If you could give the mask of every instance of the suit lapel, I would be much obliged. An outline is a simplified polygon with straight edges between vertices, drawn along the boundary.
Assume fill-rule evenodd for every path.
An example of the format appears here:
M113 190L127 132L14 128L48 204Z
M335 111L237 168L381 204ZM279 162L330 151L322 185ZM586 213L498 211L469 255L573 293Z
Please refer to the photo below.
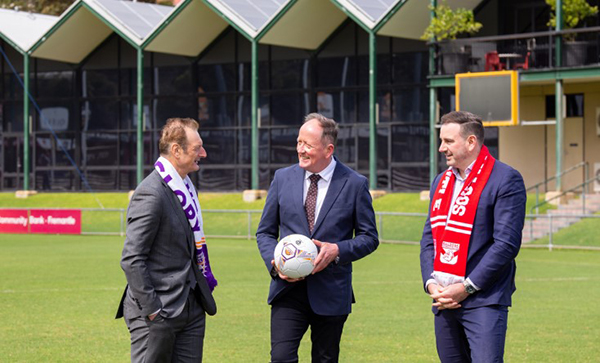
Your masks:
M192 255L195 248L195 244L191 236L191 227L183 209L180 204L179 199L175 194L171 188L165 183L158 173L156 174L160 179L165 192L175 214L182 225L183 229L189 233L186 233L188 246L192 248Z
M309 235L309 228L303 201L304 183L305 171L297 165L294 169L291 178L291 187L290 189L292 194L294 206L298 215L300 216L301 223L306 235Z
M334 203L337 199L347 180L347 176L348 172L342 164L337 160L337 164L335 169L326 195L320 210L319 215L314 227L313 232L313 236L322 223Z

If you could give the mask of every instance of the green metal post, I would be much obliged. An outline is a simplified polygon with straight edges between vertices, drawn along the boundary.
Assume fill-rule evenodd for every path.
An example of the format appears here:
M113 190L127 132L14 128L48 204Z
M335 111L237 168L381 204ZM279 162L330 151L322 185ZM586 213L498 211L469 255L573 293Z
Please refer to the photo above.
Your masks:
M555 67L562 67L562 36L556 33L555 40ZM563 23L562 0L556 0L556 31L563 31Z
M258 109L259 105L258 74L258 40L254 39L252 42L251 77L251 114L252 118L251 141L251 186L253 190L257 190L259 186L258 167L259 150L258 149Z
M437 140L437 134L435 126L437 122L437 92L436 88L431 86L431 81L429 85L430 89L430 148L429 152L430 158L430 183L432 183L436 176L438 171ZM433 76L436 70L435 59L435 50L434 37L430 40L432 43L429 47L429 75ZM437 0L431 0L431 6L435 8L437 5ZM431 9L430 16L432 20L435 16L435 12Z
M430 87L430 141L430 148L429 152L430 160L430 184L432 183L436 176L438 172L438 163L437 132L436 127L437 120L436 116L437 112L437 89L433 87Z
M555 79L555 113L556 125L555 129L556 153L556 190L559 191L562 189L561 173L563 165L563 130L564 126L563 123L562 110L563 88L562 79ZM555 38L555 65L557 69L562 66L562 37L557 34ZM556 31L561 31L563 28L563 23L562 0L556 0Z
M560 174L562 170L563 166L563 132L564 126L562 114L563 112L562 102L563 98L563 85L562 80L558 79L557 78L555 86L555 105L556 125L555 129L556 141L556 190L558 191L562 190L561 176Z
M376 83L377 80L376 75L376 34L372 30L369 34L369 171L370 189L375 190L377 187L377 129L376 120L377 116L376 101L376 94L377 90Z
M29 120L30 116L29 109L29 93L30 73L29 69L30 65L30 60L29 56L26 52L24 55L24 67L23 76L24 80L23 109L23 133L24 137L22 146L23 150L23 182L24 180L23 190L29 190L29 173L30 157L29 126Z
M138 48L137 51L137 183L140 184L144 177L144 162L143 158L144 152L143 126L144 121L143 92L144 88L143 79L144 65L143 58L144 56L142 48Z

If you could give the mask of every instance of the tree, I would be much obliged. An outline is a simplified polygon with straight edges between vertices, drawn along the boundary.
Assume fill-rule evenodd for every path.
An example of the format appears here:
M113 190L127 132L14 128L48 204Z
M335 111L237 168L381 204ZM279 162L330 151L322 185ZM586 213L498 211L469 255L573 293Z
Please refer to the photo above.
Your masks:
M13 9L18 9L19 11L23 11L35 13L39 13L60 16L69 6L75 2L74 0L36 0L38 1L30 0L0 0L0 8ZM173 0L139 0L139 2L152 3L164 5L173 5Z

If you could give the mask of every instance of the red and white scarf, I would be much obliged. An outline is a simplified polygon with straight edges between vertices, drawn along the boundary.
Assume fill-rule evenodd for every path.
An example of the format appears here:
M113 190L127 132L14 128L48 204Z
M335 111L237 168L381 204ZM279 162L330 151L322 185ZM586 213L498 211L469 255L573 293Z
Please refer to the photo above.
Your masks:
M480 196L491 174L495 161L489 152L486 146L483 146L475 162L471 171L453 205L451 205L456 177L450 168L446 171L438 185L431 204L430 218L434 247L434 271L432 276L439 285L446 286L455 283L463 282L465 277L469 243L472 232L474 220Z

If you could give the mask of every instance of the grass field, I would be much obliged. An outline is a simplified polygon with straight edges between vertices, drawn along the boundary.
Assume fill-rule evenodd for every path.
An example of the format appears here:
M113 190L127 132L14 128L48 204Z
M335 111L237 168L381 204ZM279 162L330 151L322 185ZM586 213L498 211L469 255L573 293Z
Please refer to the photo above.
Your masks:
M0 362L127 362L129 358L129 335L123 321L113 319L125 282L119 263L123 237L90 236L0 235ZM600 329L597 303L600 299L600 251L554 251L523 249L518 258L517 288L509 317L509 327L505 357L507 362L598 362ZM429 300L421 288L417 245L381 245L375 254L355 263L354 284L357 303L346 325L342 342L341 362L437 362ZM212 264L220 284L214 293L220 310L216 316L208 318L205 345L205 362L267 362L269 358L269 308L266 302L269 279L253 241L241 240L211 239L209 243ZM309 343L301 346L301 362L309 361Z

